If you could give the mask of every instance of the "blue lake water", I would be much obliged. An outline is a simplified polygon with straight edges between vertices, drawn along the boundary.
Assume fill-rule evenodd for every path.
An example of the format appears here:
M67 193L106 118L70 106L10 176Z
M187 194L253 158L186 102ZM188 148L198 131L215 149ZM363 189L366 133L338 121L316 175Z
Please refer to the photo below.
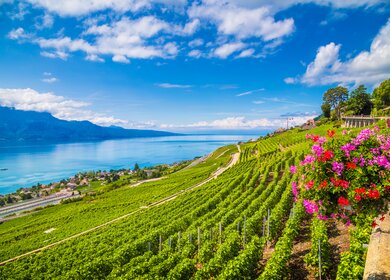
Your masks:
M260 136L248 135L193 135L189 136L179 136L148 138L127 139L77 143L33 145L24 144L16 145L0 146L0 169L6 168L6 171L0 171L0 194L11 193L21 187L29 187L39 182L44 184L67 178L81 171L118 169L123 168L133 168L136 162L142 167L165 163L173 163L178 161L192 159L197 156L202 156L222 146L247 140Z

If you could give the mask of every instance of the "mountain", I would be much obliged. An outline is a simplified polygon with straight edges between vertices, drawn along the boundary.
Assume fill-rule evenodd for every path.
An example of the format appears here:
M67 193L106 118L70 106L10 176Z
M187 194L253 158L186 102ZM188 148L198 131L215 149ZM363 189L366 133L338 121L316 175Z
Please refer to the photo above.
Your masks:
M168 132L149 130L127 129L115 126L107 127L98 126L88 121L66 121L55 118L51 114L31 111L23 111L12 108L4 107L0 107L0 141L51 141L58 142L85 141L96 140L117 139L143 137L173 136L178 134Z

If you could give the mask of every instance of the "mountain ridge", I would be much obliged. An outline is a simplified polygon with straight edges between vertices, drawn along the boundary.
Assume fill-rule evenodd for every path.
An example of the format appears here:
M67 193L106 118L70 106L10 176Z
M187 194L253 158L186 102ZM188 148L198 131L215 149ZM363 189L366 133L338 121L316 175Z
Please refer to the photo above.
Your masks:
M116 126L105 127L94 124L89 121L68 121L59 119L46 112L24 111L9 107L0 106L0 142L7 142L16 141L20 142L24 141L41 142L46 141L63 142L86 141L100 140L132 138L155 137L180 135L181 134L154 130L128 129Z

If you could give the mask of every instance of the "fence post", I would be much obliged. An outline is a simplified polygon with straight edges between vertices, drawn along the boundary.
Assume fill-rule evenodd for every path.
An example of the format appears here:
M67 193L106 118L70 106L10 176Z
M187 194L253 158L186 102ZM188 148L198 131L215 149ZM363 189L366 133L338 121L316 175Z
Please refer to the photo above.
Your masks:
M169 236L168 243L170 249L171 247L171 236Z
M244 244L243 248L245 249L246 243L246 214L244 217L244 233L243 244Z
M210 231L210 240L213 240L213 229L211 226Z
M180 245L181 233L179 230L178 235L178 241L177 243L178 247L179 252L180 250Z
M189 241L192 245L192 233L189 233Z
M265 219L265 215L263 218L263 238L265 234L265 225L267 222L266 217Z
M222 223L220 223L219 226L219 243L222 244Z
M240 222L238 222L237 225L237 231L240 232Z
M152 250L151 249L151 244L152 243L148 242L148 251Z
M159 252L163 251L162 250L162 237L160 234L159 239Z

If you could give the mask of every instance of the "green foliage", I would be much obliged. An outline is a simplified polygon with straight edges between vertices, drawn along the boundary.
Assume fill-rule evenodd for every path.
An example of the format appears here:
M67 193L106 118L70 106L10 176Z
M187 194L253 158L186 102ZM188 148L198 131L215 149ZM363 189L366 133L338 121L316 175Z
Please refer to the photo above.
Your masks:
M311 249L309 253L305 256L304 260L307 265L312 267L316 272L316 276L319 276L319 247L318 245L320 241L321 253L321 268L322 276L326 275L327 271L331 268L330 251L330 244L328 239L328 235L326 222L320 220L316 217L313 217L311 227Z
M348 89L344 87L340 86L337 86L337 87L329 89L324 93L323 97L323 101L331 106L332 109L335 109L337 118L340 119L340 108L348 98Z
M378 87L374 89L373 94L374 105L377 110L383 109L384 108L390 106L390 79L386 79L388 80L383 81Z
M296 206L293 217L289 219L283 232L283 235L276 244L274 252L271 257L268 261L265 267L263 272L258 279L264 280L273 279L277 280L280 279L285 279L289 271L286 268L287 263L291 255L293 245L293 241L298 234L301 221L305 214L304 206L300 203Z
M323 113L323 116L326 118L330 118L331 116L331 107L330 103L325 102L325 104L324 102L321 106L321 109Z
M366 87L364 85L360 85L360 86L351 92L350 95L348 102L347 101L348 108L352 113L354 115L370 115L371 111L373 105L371 101L371 96L367 91Z
M372 217L361 217L360 222L356 227L356 228L350 231L350 248L349 252L343 253L341 254L341 258L337 273L336 280L362 279L363 277L367 248L364 247L363 244L368 244L370 237L372 231L371 226Z

